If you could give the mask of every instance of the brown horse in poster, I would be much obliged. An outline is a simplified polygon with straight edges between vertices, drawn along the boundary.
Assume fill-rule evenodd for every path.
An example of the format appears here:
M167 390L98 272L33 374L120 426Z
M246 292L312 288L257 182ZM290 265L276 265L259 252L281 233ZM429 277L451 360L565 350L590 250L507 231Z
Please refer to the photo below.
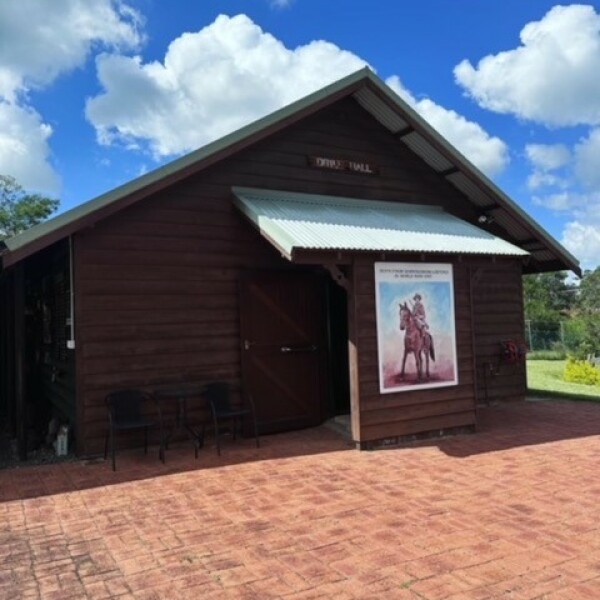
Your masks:
M406 303L400 304L400 330L405 331L404 342L404 352L402 362L402 368L400 374L401 379L405 377L405 365L408 354L412 352L415 358L417 377L419 381L423 380L423 357L426 365L425 374L427 380L430 376L429 365L430 358L435 361L435 354L433 341L433 337L426 329L418 327L416 320L411 310Z

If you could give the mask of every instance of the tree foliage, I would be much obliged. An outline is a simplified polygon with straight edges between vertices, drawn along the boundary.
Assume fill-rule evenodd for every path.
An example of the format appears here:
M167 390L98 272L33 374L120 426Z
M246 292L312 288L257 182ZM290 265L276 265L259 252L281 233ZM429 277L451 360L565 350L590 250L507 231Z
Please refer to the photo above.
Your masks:
M585 272L579 284L569 284L564 272L530 275L524 277L524 298L526 319L531 320L528 331L530 345L547 348L559 344L576 358L585 359L591 355L600 356L600 266L593 271L589 270Z
M585 271L579 285L578 296L572 321L578 324L581 332L579 338L579 342L574 353L577 357L584 358L591 355L600 356L600 266L593 270L589 270Z
M581 312L588 315L600 315L600 266L593 270L586 270L582 278L579 288L578 307Z
M0 240L13 236L47 219L59 207L59 200L36 194L27 193L13 177L0 175Z
M552 272L550 273L540 273L524 276L523 280L525 315L526 319L551 323L556 323L570 312L575 300L576 285L567 283L567 272Z

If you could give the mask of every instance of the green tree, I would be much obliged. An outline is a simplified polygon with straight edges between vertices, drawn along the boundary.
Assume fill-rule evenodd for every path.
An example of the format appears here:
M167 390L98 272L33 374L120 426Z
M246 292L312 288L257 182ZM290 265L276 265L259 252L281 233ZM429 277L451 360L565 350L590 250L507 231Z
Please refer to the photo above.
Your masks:
M524 298L525 318L535 321L542 321L548 323L556 323L568 313L572 307L576 289L574 285L566 283L567 272L551 272L549 273L540 273L524 276L523 280Z
M0 240L13 236L43 221L51 215L59 207L59 200L36 194L27 193L13 177L0 175Z
M590 315L600 315L600 266L593 270L586 270L584 273L580 283L578 301L577 306L582 313Z
M575 306L576 310L573 320L573 324L579 331L579 343L575 349L575 356L581 358L585 358L590 355L600 356L600 266L593 270L586 270L580 282L577 301Z

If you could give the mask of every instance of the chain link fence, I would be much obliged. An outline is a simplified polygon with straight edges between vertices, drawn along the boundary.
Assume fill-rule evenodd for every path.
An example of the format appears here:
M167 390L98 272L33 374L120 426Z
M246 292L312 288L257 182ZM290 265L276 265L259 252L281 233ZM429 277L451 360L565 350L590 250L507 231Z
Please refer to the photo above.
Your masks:
M551 351L576 354L586 353L584 354L600 355L600 341L597 334L600 330L600 315L591 322L585 322L580 319L576 319L548 322L532 320L525 320L525 329L524 336L530 352ZM593 343L589 342L592 337Z
M565 321L553 322L549 322L525 320L525 338L530 351L536 351L559 350L563 351L568 349L565 345Z

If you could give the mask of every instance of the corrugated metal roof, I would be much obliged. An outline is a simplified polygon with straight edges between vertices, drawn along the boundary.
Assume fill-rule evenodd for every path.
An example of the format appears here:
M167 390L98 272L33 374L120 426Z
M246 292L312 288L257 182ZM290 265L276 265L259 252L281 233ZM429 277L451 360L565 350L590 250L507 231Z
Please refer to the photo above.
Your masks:
M477 184L472 186L467 190L459 188L474 204L479 204L482 200L479 192L489 193L494 203L499 205L509 219L505 222L519 225L521 232L529 228L528 235L540 238L550 249L554 260L558 257L569 268L581 276L579 261L484 174L468 160L406 102L380 80L376 78L375 88L381 95L382 100L392 101L401 112L404 119L415 131L401 137L401 141L439 173L455 168ZM523 235L515 235L516 229L507 227L506 231L510 236L523 239ZM452 179L446 176L452 184ZM464 179L458 181L464 184Z
M460 191L469 197L472 202L478 206L485 207L494 206L495 202L490 195L483 192L480 187L476 186L464 173L459 172L448 175L446 179L456 187Z
M417 132L412 132L402 138L402 142L406 144L411 150L417 154L438 172L446 170L452 167L453 163L446 158L430 144Z
M556 260L556 256L551 252L547 250L539 250L541 251L536 251L532 253L532 255L536 260L541 261L549 261Z
M488 195L492 203L499 206L509 219L505 221L507 234L515 238L536 237L548 248L553 258L558 258L568 268L580 273L578 261L534 220L475 167L412 108L368 68L364 68L314 93L158 169L28 230L21 234L5 241L8 251L2 254L3 267L11 265L50 244L106 217L116 211L188 176L296 121L301 117L350 95L380 122L394 134L403 131L407 134L398 138L440 174L457 168L464 178L448 172L445 176L476 205L486 207Z
M521 225L518 221L500 208L496 208L487 212L493 216L495 223L511 233L514 239L519 240L526 240L532 237L526 228Z
M248 188L233 188L236 206L257 226L263 236L273 243L287 258L292 259L296 249L324 250L422 252L527 256L527 252L471 224L457 218L434 206L411 205L398 203Z
M398 132L407 127L408 123L401 116L378 97L373 91L365 87L352 94L358 103L376 118L384 126L394 133Z

